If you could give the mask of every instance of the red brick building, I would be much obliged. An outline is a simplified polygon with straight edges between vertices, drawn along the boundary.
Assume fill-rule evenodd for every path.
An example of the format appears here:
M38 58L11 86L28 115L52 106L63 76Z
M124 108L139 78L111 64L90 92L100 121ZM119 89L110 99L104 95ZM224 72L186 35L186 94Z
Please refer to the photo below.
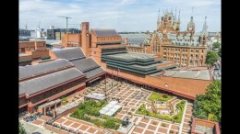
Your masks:
M46 47L46 45L45 41L19 41L19 65L22 65L31 64L33 61L38 60L46 59L50 58L49 55L49 51Z
M66 60L62 59L58 59L56 60L50 61L33 65L24 66L24 67L20 66L19 69L19 107L20 111L24 111L26 110L30 112L36 111L38 106L43 103L44 103L57 99L61 97L75 92L84 89L85 85L86 78L84 74L76 68L73 64Z
M63 44L65 47L72 46L69 42L75 42L75 44L79 45L87 57L93 58L108 74L128 80L146 87L150 87L159 90L168 92L188 99L193 100L195 99L196 95L204 94L206 87L212 82L211 78L201 79L203 78L187 77L180 77L182 76L173 77L170 75L155 75L149 74L140 76L130 71L127 71L120 68L116 68L109 67L108 63L103 60L104 55L111 55L116 58L116 55L123 54L122 56L127 58L124 60L129 60L126 55L131 55L133 54L126 51L126 44L122 44L122 40L120 35L114 30L110 29L95 29L89 30L89 22L82 22L82 33L73 35L67 34L69 41L63 40ZM157 69L162 69L162 74L165 69L171 68L175 64L164 64L162 63L157 66ZM139 67L146 70L153 67L139 66L134 65L134 67ZM202 72L192 72L197 75ZM143 55L138 57L147 57ZM123 57L117 56L121 59ZM125 57L123 53L126 53ZM149 65L152 66L154 65Z
M219 123L207 120L195 118L193 118L191 133L192 134L210 134L208 133L217 134L221 134Z

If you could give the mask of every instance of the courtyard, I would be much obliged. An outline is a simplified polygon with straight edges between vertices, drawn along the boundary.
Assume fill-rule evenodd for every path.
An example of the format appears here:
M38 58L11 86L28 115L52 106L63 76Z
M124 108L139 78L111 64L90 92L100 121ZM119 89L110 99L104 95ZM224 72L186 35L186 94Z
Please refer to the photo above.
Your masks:
M46 127L45 128L57 133L70 133L99 134L116 133L123 119L128 118L133 125L128 133L131 134L176 134L180 133L185 134L190 133L191 126L192 108L192 103L174 96L159 92L152 91L125 81L118 81L114 79L107 78L100 81L96 82L89 86L85 88L84 92L74 94L62 99L65 103L61 107L65 106L74 101L78 102L79 104L75 110L63 115L59 118L54 121L51 126L49 125L45 125L45 123L48 119L48 116L43 116L32 122L33 124ZM167 107L170 105L164 105L165 109L160 107L160 112L158 111L159 115L164 115L169 114L176 115L181 111L181 118L176 121L149 115L150 114L139 114L138 110L140 109L142 105L146 105L146 109L151 111L153 102L155 102L157 106L160 100L160 104L162 105L166 103L172 104L172 108ZM86 103L89 103L89 100L84 100L84 96L95 93L104 94L107 99L100 104L93 105L91 104L87 104L93 106L86 109L90 110L95 111L94 113L82 111L81 110L81 105L86 108ZM121 109L111 116L100 116L99 111L111 101L117 101L121 105ZM116 121L114 126L110 126L103 125L108 119ZM175 109L175 113L174 111L168 113L161 113L161 109L166 110ZM182 110L178 111L177 108L181 102L185 102L184 103ZM85 120L82 115L84 112L87 114L84 116L89 118ZM62 131L63 129L68 131Z

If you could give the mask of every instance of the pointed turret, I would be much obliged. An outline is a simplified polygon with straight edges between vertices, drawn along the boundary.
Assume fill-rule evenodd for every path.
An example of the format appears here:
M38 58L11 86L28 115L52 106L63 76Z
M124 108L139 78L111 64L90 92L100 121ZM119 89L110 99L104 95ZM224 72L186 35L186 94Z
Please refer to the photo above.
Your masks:
M208 33L207 30L207 22L206 21L207 17L205 15L205 21L203 25L202 33L201 38L201 44L205 46L206 46L207 42Z
M158 18L157 22L159 25L161 21L160 12L160 8L158 11Z
M176 23L177 19L177 9L175 8L174 20Z
M159 8L158 12L158 16L157 25L157 29L159 29L161 23L160 10Z
M205 21L203 25L202 34L208 35L207 34L207 28L208 28L206 20L207 20L207 16L205 16Z
M182 10L179 10L178 21L180 24L180 11Z

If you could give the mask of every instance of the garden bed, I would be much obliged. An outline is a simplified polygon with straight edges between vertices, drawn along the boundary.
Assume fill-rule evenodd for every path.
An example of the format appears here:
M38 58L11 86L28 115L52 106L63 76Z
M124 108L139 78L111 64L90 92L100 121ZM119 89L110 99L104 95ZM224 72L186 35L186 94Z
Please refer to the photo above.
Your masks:
M100 109L104 107L107 103L106 101L101 101L95 102L97 101L88 100L90 101L85 101L85 102L80 104L76 111L70 115L72 117L83 120L90 122L94 124L99 127L114 129L118 129L120 125L121 122L122 121L115 118L107 116L101 116L99 112Z
M145 106L145 104L142 104L136 112L136 114L139 114L153 117L165 120L172 121L178 123L180 123L182 119L184 109L185 103L185 101L182 101L176 105L177 109L179 110L177 114L172 116L168 115L163 115L158 113L154 113L147 110Z
M148 99L148 100L153 101L160 101L165 102L173 98L174 97L166 94L165 94L154 92L152 92Z

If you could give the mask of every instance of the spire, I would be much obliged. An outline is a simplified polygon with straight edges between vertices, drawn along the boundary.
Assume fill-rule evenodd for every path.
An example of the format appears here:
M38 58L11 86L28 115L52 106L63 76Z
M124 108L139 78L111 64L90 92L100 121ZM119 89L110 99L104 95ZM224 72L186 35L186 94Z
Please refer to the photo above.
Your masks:
M174 16L175 20L173 21L176 21L177 15L177 9L175 7L175 12Z
M160 13L160 8L158 11L158 18L157 23L159 24L161 22Z
M182 10L179 10L178 22L180 23L180 11Z
M160 19L160 8L158 11L158 22Z
M205 16L205 21L203 25L202 33L205 34L207 34L207 28L208 28L206 20L207 20L207 16Z

